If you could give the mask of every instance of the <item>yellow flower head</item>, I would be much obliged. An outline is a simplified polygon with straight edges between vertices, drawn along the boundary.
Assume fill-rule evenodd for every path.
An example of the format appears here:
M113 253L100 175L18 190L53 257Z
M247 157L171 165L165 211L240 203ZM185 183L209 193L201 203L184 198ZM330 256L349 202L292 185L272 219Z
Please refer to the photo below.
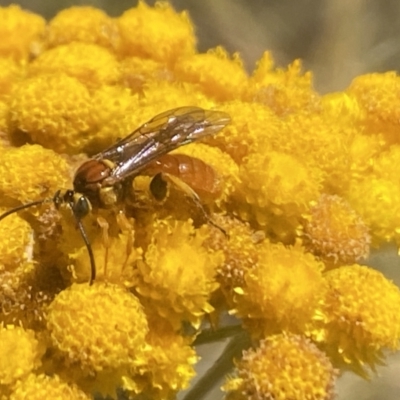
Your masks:
M167 2L159 2L153 7L148 6L144 1L140 1L137 7L127 11L117 20L121 37L121 45L118 51L119 55L123 57L130 56L138 56L142 58L150 58L168 64L173 64L180 57L185 55L194 53L195 49L195 38L192 25L186 12L177 14Z
M301 331L313 316L324 289L324 281L322 277L323 264L315 258L297 243L293 246L287 247L279 243L273 244L266 241L258 247L258 261L255 267L245 272L244 277L244 286L235 288L236 296L234 300L236 308L235 313L244 319L246 324L251 327L250 333L255 336L285 330Z
M317 347L304 337L293 335L275 335L261 341L257 348L243 352L243 358L237 363L237 377L229 378L223 389L229 393L227 397L228 400L256 400L263 399L286 400L302 400L306 399L321 400L333 400L335 396L334 388L337 372L332 366L328 358Z
M0 176L2 177L0 181L0 192L4 202L11 199L14 202L20 202L24 203L29 201L38 200L47 197L53 197L56 190L70 186L71 168L65 159L51 150L46 149L38 145L26 145L18 148L7 148L1 151Z
M391 180L378 177L372 174L358 181L354 181L350 186L346 198L352 207L361 217L370 228L372 243L376 246L385 241L389 241L394 239L399 240L400 224L400 185L396 184Z
M311 214L308 220L305 224L304 232L306 247L315 255L320 257L325 261L338 265L348 264L353 263L368 256L369 252L370 239L369 230L366 225L345 200L338 196L322 195L318 202L311 210Z
M12 130L25 132L31 137L33 141L61 153L75 153L82 152L92 139L93 131L95 127L91 97L87 88L75 78L60 73L58 74L42 74L22 81L15 89L10 99L11 126Z
M325 277L328 287L322 309L325 316L316 326L321 328L315 337L325 346L327 350L337 361L346 363L349 367L364 375L363 366L366 364L373 368L381 362L383 348L398 349L400 336L400 315L398 311L400 307L400 289L385 278L380 272L364 266L354 265L349 265L326 272Z
M4 221L0 221L0 236L2 240L0 243L0 274L5 269L9 271L13 270L25 262L32 259L33 247L33 233L30 225L16 214L8 216ZM0 214L6 210L0 208Z
M119 42L119 34L116 22L103 11L89 6L76 6L62 10L49 22L48 27L47 38L48 44L52 47L77 41L77 42L90 43L113 49L116 48Z
M308 72L302 75L302 67L300 59L295 61L285 70L274 69L274 63L270 52L265 52L259 61L250 81L246 96L248 100L260 102L268 106L278 115L286 115L298 110L309 110L314 111L319 109L320 105L320 99L317 93L313 90L312 83L312 74Z
M264 153L254 153L248 156L240 168L241 187L238 193L239 204L245 204L239 210L241 217L254 222L268 229L270 235L285 242L292 241L296 231L300 226L300 216L307 211L312 201L318 198L320 194L322 179L321 171L290 155L281 152L271 151Z
M168 321L153 316L150 316L150 329L146 339L151 346L151 351L146 352L146 361L140 366L133 370L131 375L124 378L123 388L132 394L139 394L150 399L158 400L174 398L178 391L184 389L188 386L190 381L195 376L194 364L199 360L194 348L190 346L192 338L188 337L184 337L174 331Z
M121 82L124 86L128 87L135 93L141 93L143 90L146 84L150 84L155 81L173 81L174 77L173 72L168 69L166 65L161 62L150 59L145 59L133 56L132 57L128 57L120 61Z
M64 73L69 76L76 78L89 88L96 87L107 84L115 84L120 78L119 65L113 53L101 46L89 43L73 42L64 45L60 45L44 52L29 65L28 74L34 76L44 74L56 74L61 75Z
M22 379L41 365L40 359L43 353L43 350L36 339L33 331L29 330L24 330L23 328L11 325L0 326L0 385L13 385L17 380Z
M364 119L360 122L367 133L382 133L388 142L393 143L400 143L399 131L400 117L400 100L397 94L400 89L400 77L394 72L381 73L383 74L376 73L363 75L355 78L348 89L348 93L354 96L358 101L364 113Z
M230 304L232 304L233 289L236 287L242 287L245 285L244 280L244 275L252 268L256 268L259 257L260 251L265 234L262 231L254 232L248 224L234 218L228 216L213 214L213 221L219 226L224 229L228 237L219 230L214 227L210 229L210 234L204 243L205 247L214 250L222 250L225 257L225 261L218 269L217 279L220 284L222 289Z
M75 385L63 381L56 375L50 376L43 374L38 375L32 374L25 379L18 382L9 398L11 400L24 400L28 399L33 400L41 400L46 398L51 399L74 400L88 400L92 398L87 395Z
M7 100L8 96L12 91L14 84L24 77L25 73L25 68L20 65L15 61L11 58L0 58L0 98ZM0 127L4 127L1 124Z
M208 302L210 294L219 286L215 281L216 267L223 262L223 255L219 252L208 252L202 245L206 237L203 230L194 230L191 220L184 222L159 220L154 222L152 240L145 253L145 263L139 263L140 281L136 289L140 295L148 299L149 303L156 308L159 315L166 318L175 326L179 328L181 321L188 321L195 325L199 323L203 315L212 311L212 307Z
M255 103L248 103L236 100L219 105L218 109L227 113L231 116L232 122L221 132L217 135L207 138L206 142L219 148L230 155L236 163L240 165L245 157L251 153L258 151L265 153L270 147L263 146L261 150L258 144L264 136L270 137L269 131L277 132L282 129L282 123L273 112L263 105ZM263 144L268 141L266 139Z
M226 50L218 46L216 49L211 50L204 54L194 54L185 58L180 59L173 69L177 78L185 82L189 82L193 84L198 84L204 94L219 101L233 100L238 98L246 85L248 78L239 55L235 54L231 60Z
M23 61L28 60L30 56L38 54L42 49L45 32L45 20L39 15L23 10L17 5L10 5L9 7L0 7L0 21L2 21L0 28L0 36L2 38L0 45L0 56L12 58L17 61Z
M75 284L60 293L50 304L47 319L47 325L53 344L66 359L66 363L79 364L84 372L88 373L110 369L134 363L141 357L148 328L146 319L141 306L137 298L123 289L115 285L98 283L91 286L84 284Z

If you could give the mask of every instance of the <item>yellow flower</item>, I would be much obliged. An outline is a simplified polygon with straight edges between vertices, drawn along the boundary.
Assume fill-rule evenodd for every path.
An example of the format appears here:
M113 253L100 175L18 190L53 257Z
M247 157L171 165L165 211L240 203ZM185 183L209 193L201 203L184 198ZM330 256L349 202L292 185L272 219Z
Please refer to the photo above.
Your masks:
M145 262L138 265L140 278L136 291L146 299L146 304L154 308L159 315L168 319L174 327L179 328L182 321L188 321L197 327L205 313L210 313L213 309L208 302L210 295L218 286L215 280L216 268L223 260L222 254L218 252L208 252L202 245L206 237L205 232L201 230L194 230L191 220L183 222L163 220L159 220L154 223L151 243L145 253Z
M137 394L142 393L142 396L153 399L165 399L174 398L178 391L186 388L189 384L190 380L195 375L194 366L198 359L194 348L190 346L192 339L191 337L184 337L174 331L168 321L153 316L150 316L150 329L147 337L147 341L151 346L151 351L146 352L146 361L139 367L131 371L131 374L124 377L124 381L123 388L132 394Z
M137 7L127 11L117 20L121 37L121 44L118 54L123 57L130 56L138 56L142 58L150 58L168 64L173 64L180 57L185 55L194 53L195 49L195 39L192 25L186 12L177 14L167 2L157 2L154 8L147 5L144 1L140 1Z
M44 74L56 74L60 76L64 73L69 76L76 78L89 88L96 88L102 85L109 84L113 84L120 80L119 66L116 58L112 52L98 45L87 43L74 42L63 45L60 45L44 52L29 65L28 72L29 76L34 76Z
M77 41L87 43L91 43L113 49L116 48L119 42L119 32L115 21L101 10L88 6L74 6L61 11L49 22L48 27L47 38L48 44L52 47Z
M62 73L55 74L43 74L24 80L16 87L10 100L11 126L13 131L21 131L27 133L35 143L41 144L46 147L50 147L60 153L75 153L82 152L90 144L96 123L94 119L92 101L88 89L80 82L76 78L70 77Z
M0 56L12 58L17 61L26 61L32 56L34 56L41 52L45 31L45 20L39 15L23 10L17 5L11 5L7 7L0 7L0 19L2 22L0 28L0 36L2 39L0 45Z
M174 77L173 72L168 69L166 65L161 62L150 59L145 59L133 56L132 57L128 57L120 61L121 79L121 83L125 86L129 87L134 93L142 92L146 84L150 84L155 81L173 81Z
M321 257L324 261L336 265L353 263L368 256L369 252L370 239L369 230L365 223L355 212L345 200L338 196L322 195L318 202L311 210L309 219L306 221L304 230L305 246L315 255Z
M0 385L10 385L15 384L18 380L22 379L41 365L40 359L43 354L43 350L35 337L35 333L30 330L24 330L23 328L12 325L0 326Z
M23 67L11 58L0 58L0 98L6 100L12 91L14 84L23 78L25 74L25 68ZM4 129L2 123L0 127Z
M300 332L312 318L324 291L324 281L322 277L323 264L315 258L297 243L293 246L286 247L280 243L273 244L266 241L258 246L258 261L255 266L244 273L244 287L236 287L235 305L234 313L243 318L253 336L264 336L269 333L279 332L285 330Z
M365 132L375 134L382 133L389 143L400 143L400 138L398 133L400 121L400 100L397 94L400 89L400 78L394 71L380 74L376 73L363 75L354 79L347 91L351 95L357 99L361 108L364 112L364 117L360 124L365 130Z
M235 54L232 60L223 48L218 47L215 49L211 50L204 54L194 54L188 57L180 59L175 65L174 70L176 77L180 80L194 84L198 84L202 91L204 93L211 98L220 101L234 100L241 96L241 93L247 83L248 78L239 55Z
M227 400L254 400L263 399L286 400L302 400L306 399L321 400L333 400L335 396L334 388L337 372L332 366L330 360L317 347L304 337L292 335L275 335L262 340L256 348L243 352L243 358L237 363L237 377L229 378L223 389L228 392Z
M31 262L33 250L33 233L30 225L16 214L10 216L0 223L0 237L4 239L0 242L0 273L5 269L16 269L19 265L28 260ZM0 209L0 213L4 212L4 209Z
M146 116L143 116L141 112L138 112L139 106L139 100L137 96L131 94L130 89L117 86L103 85L92 94L93 111L93 117L95 118L98 130L93 137L88 150L88 154L95 154L114 144L120 139L125 137L141 125L146 122ZM153 117L155 115L150 115L149 119Z
M46 398L51 399L76 400L88 400L91 398L82 391L75 385L63 381L56 375L52 376L48 376L44 374L37 375L31 374L25 379L18 382L9 398L11 400L24 400L28 399L33 400L41 400Z
M300 60L294 61L286 70L274 69L274 62L270 53L266 51L257 63L257 67L251 77L247 90L246 99L250 101L256 101L264 104L271 108L277 115L286 115L298 110L306 110L315 111L319 109L320 105L320 99L318 95L312 88L312 74L308 72L301 76L302 66Z
M385 278L380 272L364 266L360 266L355 264L338 268L327 272L325 277L328 287L321 311L323 316L320 321L316 320L315 329L312 336L324 346L332 358L365 376L364 366L370 366L371 368L380 363L383 357L382 351L386 348L394 350L399 348L400 330L400 315L398 311L400 306L400 289Z
M195 85L189 83L162 81L152 81L144 86L142 95L139 97L142 116L148 115L148 120L161 112L178 107L194 105L208 109L213 108L215 103L202 94Z
M245 274L252 268L256 268L265 235L262 231L255 232L251 229L250 225L230 216L214 214L212 217L214 222L220 227L223 228L228 236L225 235L219 230L214 227L210 227L210 236L205 240L204 246L213 250L222 250L225 257L225 261L217 270L217 279L221 286L221 289L226 298L230 307L232 307L232 301L233 291L235 287L241 287L245 286L244 279Z
M369 226L372 239L372 243L376 246L385 241L389 241L394 239L399 240L400 224L400 186L393 183L393 181L375 176L372 174L366 176L361 180L353 182L350 186L348 192L345 197L353 208Z
M70 182L71 168L65 159L51 150L45 149L38 145L26 145L18 148L6 148L1 151L0 176L2 177L0 181L0 192L3 197L2 201L10 200L14 203L19 202L23 203L48 197L52 198L56 190L70 186Z
M218 109L227 113L231 116L232 122L221 132L217 135L207 138L206 142L219 148L230 155L236 163L241 164L243 159L250 153L255 152L259 149L258 144L263 136L270 137L270 131L276 132L282 129L282 121L278 119L274 113L265 106L257 103L248 103L237 100L218 105ZM262 152L266 152L270 147L263 146ZM269 140L264 140L263 144L267 142Z
M269 235L286 243L290 243L300 227L300 219L302 214L308 211L310 204L319 197L322 184L322 174L320 170L307 164L293 156L281 152L272 151L264 153L254 153L248 156L240 168L241 187L236 196L239 204L238 210L242 218L250 221L254 221L261 226L267 228Z
M147 322L141 306L136 297L116 285L96 283L92 286L85 284L80 285L74 284L59 294L50 305L47 320L47 326L54 346L66 360L66 363L78 364L84 373L93 373L97 371L117 369L122 366L133 364L141 358L145 344L145 339L148 329Z

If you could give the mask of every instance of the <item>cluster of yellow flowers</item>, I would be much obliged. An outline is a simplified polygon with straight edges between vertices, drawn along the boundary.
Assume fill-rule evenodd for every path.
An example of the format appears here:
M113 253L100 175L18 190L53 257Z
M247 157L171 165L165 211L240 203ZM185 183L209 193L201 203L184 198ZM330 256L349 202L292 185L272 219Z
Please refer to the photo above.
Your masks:
M400 120L399 77L393 73L358 76L346 91L322 96L313 90L311 73L302 73L299 60L285 69L276 69L270 54L265 53L249 77L238 54L231 56L222 47L198 54L193 27L186 13L176 13L169 4L161 2L151 7L142 2L116 19L93 7L73 7L62 11L50 21L13 5L0 10L0 214L22 204L47 198L45 203L8 216L0 222L0 397L14 399L41 398L86 399L98 393L116 398L118 390L152 399L169 399L188 386L198 358L192 344L205 316L209 316L218 330L218 316L227 310L237 316L254 343L237 362L236 374L228 378L224 388L231 399L332 399L338 370L350 368L363 375L381 361L384 349L397 350L400 337L400 290L376 270L357 264L368 256L370 248L391 240L400 245ZM138 175L133 182L124 215L115 209L94 211L83 220L97 269L97 280L89 286L90 257L68 206L56 210L51 200L58 189L72 189L73 172L87 158L105 149L160 112L185 105L224 111L232 121L222 132L174 151L201 160L211 167L220 188L216 195L198 192L207 214L178 184L169 184L167 197L161 202L153 198L149 187L152 177Z

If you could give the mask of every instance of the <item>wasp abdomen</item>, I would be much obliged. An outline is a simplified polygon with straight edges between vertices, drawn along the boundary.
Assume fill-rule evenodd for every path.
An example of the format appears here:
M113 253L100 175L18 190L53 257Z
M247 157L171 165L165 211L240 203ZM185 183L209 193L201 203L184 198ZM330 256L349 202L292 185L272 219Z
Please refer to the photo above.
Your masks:
M215 170L210 166L201 160L197 158L182 154L167 154L160 157L155 161L149 163L143 173L146 175L155 175L159 173L166 173L175 176L192 188L203 200L213 200L219 196L221 192L221 181Z

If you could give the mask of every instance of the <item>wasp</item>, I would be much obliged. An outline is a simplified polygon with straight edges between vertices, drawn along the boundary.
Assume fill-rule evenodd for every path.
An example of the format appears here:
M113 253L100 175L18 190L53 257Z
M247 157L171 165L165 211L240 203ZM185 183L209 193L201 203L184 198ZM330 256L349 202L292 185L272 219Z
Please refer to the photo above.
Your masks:
M231 122L229 115L221 111L207 110L193 106L187 106L166 111L156 116L110 147L82 163L75 173L73 183L73 189L57 191L52 198L48 198L27 203L12 209L0 215L0 220L16 212L51 201L57 209L64 204L71 210L89 255L91 270L89 285L96 279L96 268L91 244L82 223L82 219L90 213L93 208L111 208L124 201L134 178L143 173L147 175L155 174L150 189L155 196L160 198L164 195L161 183L166 178L175 183L191 196L199 204L199 198L195 189L201 189L211 192L218 189L213 187L213 182L217 182L213 169L200 160L184 155L171 155L167 153L180 147L198 140L206 136L215 134Z

